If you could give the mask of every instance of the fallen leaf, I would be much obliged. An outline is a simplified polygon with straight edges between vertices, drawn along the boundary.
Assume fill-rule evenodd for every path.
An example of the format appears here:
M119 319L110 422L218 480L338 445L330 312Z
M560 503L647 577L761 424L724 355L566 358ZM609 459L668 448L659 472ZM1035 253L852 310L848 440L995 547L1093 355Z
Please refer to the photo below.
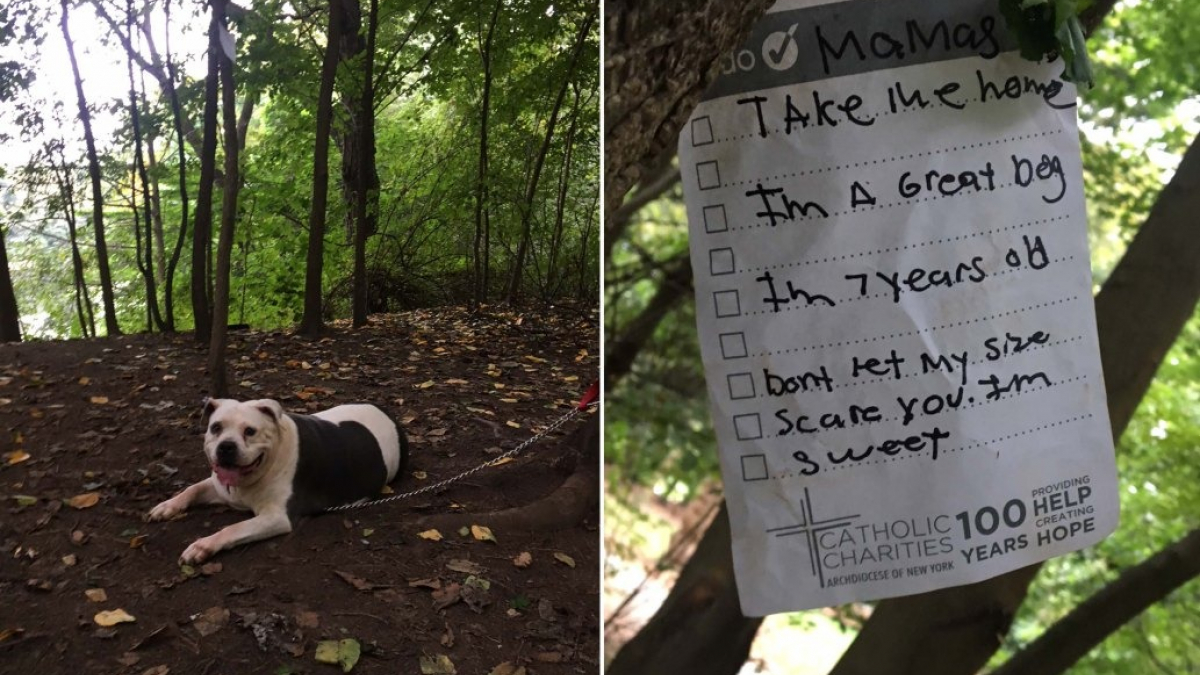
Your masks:
M441 580L438 578L435 577L431 578L427 578L412 580L408 583L409 587L423 587L437 590L442 587Z
M428 477L426 471L413 471L412 474L413 477L418 480L424 480Z
M364 579L345 572L335 570L334 573L356 589L365 592L373 589L374 585Z
M556 552L552 555L555 559L567 565L572 568L575 568L576 564L574 559L568 555L564 553L560 552Z
M106 397L102 396L94 396L89 398L92 404L101 405L107 404L110 400Z
M526 670L524 666L516 666L511 663L506 661L498 665L491 670L488 675L526 675Z
M328 640L319 642L316 648L315 659L319 662L323 663L341 665L343 672L350 672L358 661L361 655L361 647L358 640L348 638L340 640Z
M380 491L380 493L385 495L394 493L394 489L387 485L384 485Z
M465 559L452 559L446 564L446 568L452 571L470 575L478 575L482 574L486 571L484 567L473 561Z
M448 432L448 428L438 428L427 432L426 436L433 436L437 437L444 436Z
M490 541L494 543L498 543L490 528L482 525L471 525L470 530L472 535L476 540L485 541Z
M219 562L205 563L200 568L200 572L205 576L211 576L221 572L223 568L223 564Z
M148 669L142 672L141 675L168 675L170 671L169 667L166 665L160 665Z
M95 623L103 627L110 627L118 624L135 622L136 618L129 614L122 609L107 611L101 611L94 616Z
M139 548L144 544L146 539L148 535L144 534L140 534L135 536L130 539L129 543L129 547L134 549Z
M512 561L514 565L519 568L528 568L532 562L532 555L526 551L521 553Z
M530 355L526 355L524 358L534 363L547 363L546 359Z
M8 452L3 455L6 464L13 465L29 460L31 457L30 453L20 450Z
M431 529L419 533L418 536L424 539L434 541L441 541L443 538L442 534L436 529Z
M422 389L426 389L431 387L435 385L435 382L432 380L428 380L424 382L417 385L417 388Z
M84 591L85 596L87 597L89 601L99 603L108 601L107 594L105 590L101 588L91 588Z
M205 611L193 621L193 626L202 637L206 637L217 632L227 624L230 614L228 609L221 607L211 607Z
M560 663L564 660L564 656L559 652L538 652L533 655L534 660L546 663Z
M490 466L500 466L515 461L511 456L498 459L490 463Z
M69 498L66 502L69 506L80 510L93 507L99 502L100 496L99 492L88 492Z
M0 642L4 642L14 636L22 634L25 632L23 628L8 628L4 629L0 629Z
M466 526L462 526L458 531L459 536L465 537L469 535L471 530Z
M73 566L77 564L77 556L74 554L69 554L62 557L61 560L64 565L69 567Z
M457 583L449 583L444 588L432 591L433 606L435 611L439 611L460 601L461 597L462 586Z
M457 673L455 666L448 656L443 655L431 656L423 656L419 657L419 665L422 675L456 675Z
M445 384L458 385L465 385L470 383L466 380L455 378L445 380Z
M577 376L567 376L563 378L564 383L565 382L573 382L578 380L580 378Z
M375 530L370 528L365 528L362 532L362 536L365 537L369 537L373 534Z
M507 422L506 420L506 425L512 428L521 428L520 424L514 421L510 420L508 420Z
M447 622L445 625L445 632L440 636L439 641L442 646L447 648L451 648L454 646L455 638L454 632Z
M319 627L319 616L316 612L310 611L302 611L297 613L296 618L297 627L303 628L314 629Z
M90 378L85 376L84 377L80 377L78 381L78 384L82 386L87 386L90 382Z
M38 498L34 496L24 495L13 495L14 500L17 502L18 507L22 508L34 505L38 502Z
M126 652L116 659L122 666L130 667L137 664L141 659L140 655L134 652Z
M73 530L71 534L71 540L73 544L80 545L86 541L87 535L83 532L79 530ZM36 498L31 498L35 500L36 502Z
M519 400L514 398L504 398L500 399L501 402L510 404L514 404L519 402Z

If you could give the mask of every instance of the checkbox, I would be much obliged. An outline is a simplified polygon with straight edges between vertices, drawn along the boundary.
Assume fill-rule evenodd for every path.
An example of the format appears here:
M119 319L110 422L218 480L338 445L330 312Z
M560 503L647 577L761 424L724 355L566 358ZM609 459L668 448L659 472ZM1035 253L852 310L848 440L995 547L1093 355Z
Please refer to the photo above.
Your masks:
M745 358L748 354L744 333L740 332L732 332L719 334L720 345L723 358L727 360L734 359Z
M735 373L727 376L727 382L731 399L736 400L753 399L756 395L756 391L753 377L751 373Z
M693 147L697 147L712 144L714 140L710 118L709 116L704 116L692 120L691 126L692 140Z
M713 160L712 161L702 162L696 165L698 185L701 190L706 190L718 188L721 186L720 176L717 161Z
M754 440L762 438L762 433L760 415L756 413L736 415L733 418L736 435L738 440Z
M718 291L713 294L716 313L717 318L724 318L740 316L740 298L737 290L729 290L727 291Z
M713 276L727 275L736 272L734 253L732 248L719 248L710 250L710 271Z
M759 481L768 479L769 475L766 462L766 458L764 454L741 455L741 461L743 477L743 481Z
M705 232L710 233L726 232L728 228L725 209L724 205L715 205L703 207L703 215L705 226Z

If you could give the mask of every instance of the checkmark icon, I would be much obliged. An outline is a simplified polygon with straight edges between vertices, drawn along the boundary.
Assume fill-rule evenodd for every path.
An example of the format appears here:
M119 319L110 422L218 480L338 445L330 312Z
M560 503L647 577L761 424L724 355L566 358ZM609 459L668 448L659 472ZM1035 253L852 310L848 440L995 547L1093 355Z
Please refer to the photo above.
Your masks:
M794 24L785 32L774 32L767 36L762 45L762 56L766 65L774 70L787 70L794 65L798 57L798 46L794 36L799 24Z

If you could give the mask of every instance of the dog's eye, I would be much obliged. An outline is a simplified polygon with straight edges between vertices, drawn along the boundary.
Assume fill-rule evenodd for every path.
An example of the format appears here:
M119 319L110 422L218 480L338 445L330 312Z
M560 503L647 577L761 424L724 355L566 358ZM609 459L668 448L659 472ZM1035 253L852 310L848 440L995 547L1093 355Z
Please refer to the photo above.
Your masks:
M217 435L221 433L222 427L220 423L214 423L209 427L210 434Z
M256 433L256 429L252 427L246 427L244 431L245 437L253 437Z

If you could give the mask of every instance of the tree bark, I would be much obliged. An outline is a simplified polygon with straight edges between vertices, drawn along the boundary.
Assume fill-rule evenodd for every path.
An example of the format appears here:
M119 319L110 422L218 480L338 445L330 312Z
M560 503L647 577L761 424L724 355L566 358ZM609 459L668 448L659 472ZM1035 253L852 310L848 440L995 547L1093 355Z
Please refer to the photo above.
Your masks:
M492 12L484 42L481 48L481 56L484 78L480 114L480 140L475 199L474 277L474 300L477 305L487 303L489 255L488 255L485 213L488 191L487 181L488 165L488 122L490 110L490 96L493 74L491 57L494 31L503 2L497 0Z
M95 337L96 333L94 315L85 277L84 264L78 243L77 226L77 215L75 209L75 190L71 170L65 159L62 142L56 140L46 145L46 157L55 176L56 184L63 203L63 216L68 226L68 234L72 252L72 267L76 309L82 335L86 338Z
M659 156L673 149L680 129L718 72L720 58L740 45L753 24L774 0L749 0L745 2L671 0L649 3L627 0L612 0L606 4L605 61L605 214L613 214L624 197Z
M522 221L520 238L506 295L506 302L512 304L518 301L524 270L524 266L530 240L535 198L542 168L552 141L562 104L591 29L596 14L589 12L582 24L577 36L570 62L549 117L546 132L540 149L537 155L522 206Z
M221 27L214 5L209 27L207 76L205 86L201 156L201 166L192 241L191 299L195 324L195 340L200 343L210 343L214 319L210 300L209 287L212 272L209 260L211 246L213 215L213 200L217 139L219 79L221 46L218 37Z
M93 205L93 221L97 258L100 274L101 291L104 310L106 331L109 336L121 335L116 313L113 287L103 220L104 203L99 160L91 124L91 116L84 90L72 39L69 30L69 0L61 0L61 11L60 26L72 68L80 120L83 127L88 159L88 170L91 181Z
M343 30L344 20L339 0L330 0L327 42L323 60L318 94L314 151L313 190L309 218L309 234L306 265L306 278L304 300L304 310L298 333L310 336L320 335L324 328L322 313L322 279L329 171L328 166L328 151L332 114L332 96L338 61L338 47Z
M19 310L11 277L5 241L5 233L0 229L0 342L21 342L21 332L19 320Z
M358 103L357 124L351 141L355 148L353 159L357 159L357 184L353 187L356 194L354 203L355 209L352 325L356 327L365 326L368 320L368 284L366 262L366 241L377 230L377 221L379 182L375 161L374 66L378 20L378 0L370 0L366 48L363 70L363 81Z
M1020 652L993 671L990 675L1060 675L1119 628L1184 584L1200 575L1200 529L1196 529L1141 563L1124 571L1117 579L1080 604Z
M222 52L219 56L219 66L224 127L224 171L226 179L223 191L220 234L217 249L216 274L213 303L213 322L209 353L209 369L212 380L212 397L226 397L228 393L225 362L230 298L230 276L231 256L237 213L237 204L240 185L238 124L236 108L236 93L233 69L233 57ZM228 0L213 0L214 26L224 26Z
M566 145L559 177L559 186L556 207L555 224L550 245L549 261L547 265L545 291L543 299L549 301L558 293L563 275L559 274L558 266L563 240L565 209L570 186L570 176L579 110L581 90L575 85L571 117L565 140Z

